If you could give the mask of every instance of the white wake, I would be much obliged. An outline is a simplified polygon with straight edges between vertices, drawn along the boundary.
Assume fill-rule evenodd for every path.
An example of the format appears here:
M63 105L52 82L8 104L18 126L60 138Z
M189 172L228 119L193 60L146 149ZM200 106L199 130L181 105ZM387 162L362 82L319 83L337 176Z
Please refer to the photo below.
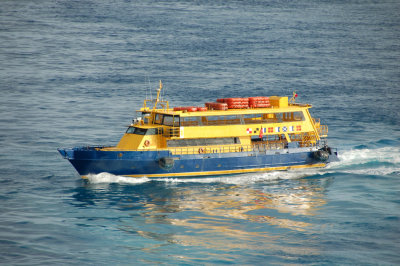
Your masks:
M151 178L145 177L137 178L114 175L109 173L102 173L88 176L88 181L92 184L105 184L109 183L130 184L140 184L148 182L152 180L160 182L164 182L169 184L180 183L210 183L245 184L249 184L258 182L279 180L292 179L298 179L318 175L341 173L366 174L375 175L387 175L395 173L400 173L400 147L386 147L374 149L352 149L343 151L339 151L339 157L340 161L332 163L325 168L316 168L300 169L284 171L259 172L253 173L232 175L203 177L177 178Z

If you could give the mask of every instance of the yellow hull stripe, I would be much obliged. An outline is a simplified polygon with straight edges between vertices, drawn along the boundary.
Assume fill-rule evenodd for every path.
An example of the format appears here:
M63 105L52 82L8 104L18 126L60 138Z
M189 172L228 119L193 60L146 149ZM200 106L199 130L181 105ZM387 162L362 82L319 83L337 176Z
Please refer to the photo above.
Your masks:
M124 176L136 178L143 177L183 177L196 176L219 175L236 174L247 173L258 172L277 171L288 170L292 169L315 168L321 168L326 166L326 163L319 163L321 164L301 165L287 166L277 167L263 168L241 169L233 170L211 171L194 172L176 173L153 174L139 175L122 175ZM82 178L87 179L87 176L82 176Z

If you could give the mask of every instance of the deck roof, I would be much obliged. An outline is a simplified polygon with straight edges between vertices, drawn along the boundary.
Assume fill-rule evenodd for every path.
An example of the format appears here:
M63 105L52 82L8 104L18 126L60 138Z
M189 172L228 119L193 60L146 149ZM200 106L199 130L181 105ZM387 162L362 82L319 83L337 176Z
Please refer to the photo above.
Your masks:
M236 115L250 114L271 113L277 113L292 112L301 111L305 109L311 108L312 106L308 104L293 104L286 107L280 107L260 108L238 109L219 110L197 111L193 112L183 111L173 111L173 109L155 109L157 110L149 109L141 109L137 111L142 112L153 112L161 114L165 114L179 116L183 117L200 116L213 116Z

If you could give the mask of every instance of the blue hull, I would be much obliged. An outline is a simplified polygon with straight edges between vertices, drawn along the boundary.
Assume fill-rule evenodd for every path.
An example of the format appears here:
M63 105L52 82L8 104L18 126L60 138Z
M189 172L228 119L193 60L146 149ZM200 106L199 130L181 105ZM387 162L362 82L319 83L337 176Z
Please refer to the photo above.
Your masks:
M84 176L106 172L113 174L136 177L145 176L149 177L211 175L227 174L274 170L284 170L290 168L317 167L322 167L330 162L338 160L337 156L337 152L333 152L329 149L329 158L321 158L316 155L316 151L311 151L305 148L243 152L198 154L186 155L173 155L168 151L101 151L96 149L96 147L78 147L71 149L60 149L58 150L63 157L69 160L80 175Z

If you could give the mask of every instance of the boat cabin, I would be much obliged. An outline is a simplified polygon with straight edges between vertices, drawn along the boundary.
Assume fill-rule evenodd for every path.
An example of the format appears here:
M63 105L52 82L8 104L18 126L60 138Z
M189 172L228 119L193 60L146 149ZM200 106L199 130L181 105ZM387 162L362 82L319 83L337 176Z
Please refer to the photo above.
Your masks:
M162 87L161 83L156 100L145 100L143 108L138 111L139 115L128 128L116 147L103 148L107 150L169 150L174 154L220 153L226 152L247 151L256 149L267 150L302 147L314 147L321 138L326 138L328 130L327 126L321 125L319 121L312 118L309 112L311 105L295 103L294 96L289 102L288 97L261 97L239 98L217 99L217 103L206 103L206 107L181 107L169 108L169 102L159 100L159 92ZM255 100L251 98L260 98Z

